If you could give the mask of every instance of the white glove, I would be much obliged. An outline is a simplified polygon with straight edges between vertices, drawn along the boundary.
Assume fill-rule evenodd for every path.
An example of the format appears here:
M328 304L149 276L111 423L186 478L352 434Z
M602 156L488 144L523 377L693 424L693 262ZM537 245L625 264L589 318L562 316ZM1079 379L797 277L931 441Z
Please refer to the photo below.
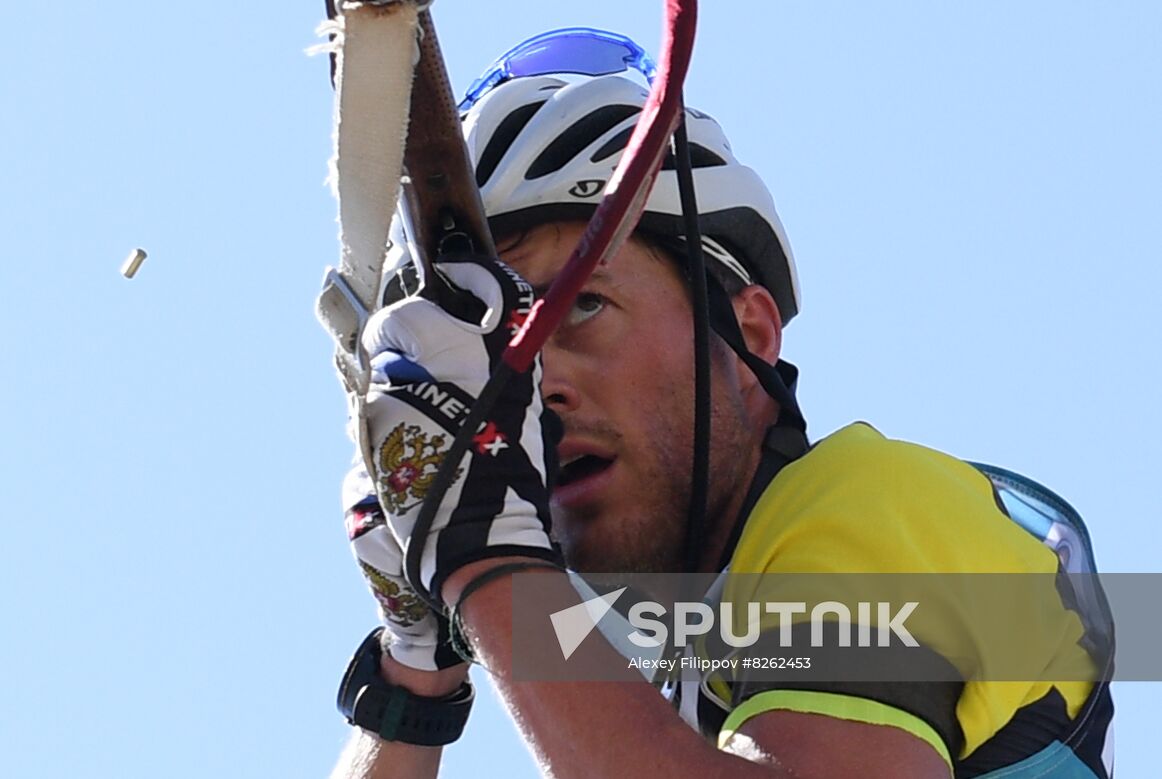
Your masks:
M511 338L527 316L535 297L531 286L498 260L440 263L439 270L482 303L483 320L472 324L447 314L434 301L413 295L376 312L365 329L362 343L371 357L372 375L367 414L376 490L390 527L401 547L407 549L419 509L444 455ZM545 443L542 438L540 382L541 370L539 358L532 370L509 381L460 463L455 481L444 497L422 551L421 583L437 600L446 577L466 564L491 557L515 555L536 557L559 563L560 555L550 542Z
M391 656L400 663L420 670L431 671L449 668L464 662L450 644L450 624L442 613L436 613L408 585L403 575L403 551L387 526L384 514L378 503L372 483L363 466L359 464L348 473L343 482L343 500L345 523L353 553L379 605L380 616L386 628Z

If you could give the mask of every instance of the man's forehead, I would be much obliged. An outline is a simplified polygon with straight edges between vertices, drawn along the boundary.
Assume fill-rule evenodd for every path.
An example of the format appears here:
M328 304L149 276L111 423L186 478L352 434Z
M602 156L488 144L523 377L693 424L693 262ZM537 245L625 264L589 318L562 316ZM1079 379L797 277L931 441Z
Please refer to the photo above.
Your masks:
M549 223L537 227L512 241L498 240L499 257L524 276L534 288L538 295L543 295L566 264L582 234L582 229L569 229L571 225ZM596 267L590 277L591 281L610 283L616 274L606 261Z
M527 279L532 287L536 296L539 298L544 296L548 291L557 276L557 272L552 272L548 278L543 278ZM607 270L607 266L603 264L598 266L588 277L588 283L601 285L604 284L613 285L613 275ZM516 265L512 265L516 270L524 275L522 269Z

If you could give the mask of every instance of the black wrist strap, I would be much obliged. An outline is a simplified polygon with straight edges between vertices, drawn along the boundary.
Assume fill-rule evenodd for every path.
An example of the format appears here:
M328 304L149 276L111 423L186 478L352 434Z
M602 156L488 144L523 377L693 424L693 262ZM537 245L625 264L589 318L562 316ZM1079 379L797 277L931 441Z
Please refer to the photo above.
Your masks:
M366 685L356 694L351 722L355 725L376 733L382 740L400 742L423 746L442 746L457 740L464 729L474 697L473 687L467 682L449 696L439 697L418 696L402 687Z
M379 627L366 637L351 660L339 689L337 704L340 711L350 724L376 734L382 739L422 746L443 746L459 738L467 721L474 698L473 686L467 681L450 695L438 697L419 696L401 687L388 684L379 673L382 655L381 638L384 628Z

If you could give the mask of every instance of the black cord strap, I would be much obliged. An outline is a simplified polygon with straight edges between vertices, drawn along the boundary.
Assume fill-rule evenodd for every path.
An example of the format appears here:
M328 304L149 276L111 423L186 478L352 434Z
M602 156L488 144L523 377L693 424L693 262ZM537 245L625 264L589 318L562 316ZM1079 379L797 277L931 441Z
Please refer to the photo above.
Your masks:
M699 218L684 111L673 138L677 178L689 259L688 268L691 288L694 344L694 413L691 484L684 548L684 571L696 573L703 550L709 487L710 411L709 303Z
M471 663L476 661L465 637L461 616L463 605L468 597L487 584L497 579L522 571L537 569L546 569L564 573L565 569L553 562L541 560L528 560L500 564L483 572L468 582L461 592L457 601L450 611L451 635L451 643L454 650L465 662Z

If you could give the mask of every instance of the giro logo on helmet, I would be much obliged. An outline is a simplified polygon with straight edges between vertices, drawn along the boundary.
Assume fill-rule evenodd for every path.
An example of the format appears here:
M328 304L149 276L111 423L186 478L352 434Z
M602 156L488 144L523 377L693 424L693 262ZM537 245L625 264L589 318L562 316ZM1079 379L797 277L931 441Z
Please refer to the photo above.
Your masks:
M580 198L589 198L601 191L605 183L605 180L589 179L584 179L576 182L573 187L569 189L569 193L574 196Z
M537 222L589 218L629 143L648 94L636 80L613 73L569 81L556 75L530 75L501 81L468 105L463 123L483 202L494 232L516 234ZM687 127L702 235L725 249L710 258L719 262L725 252L755 283L765 286L773 296L784 326L799 312L799 289L791 250L767 187L757 173L736 158L720 125L706 113L686 107ZM678 240L686 233L675 167L666 164L657 172L655 183L646 200L640 228L655 237Z

